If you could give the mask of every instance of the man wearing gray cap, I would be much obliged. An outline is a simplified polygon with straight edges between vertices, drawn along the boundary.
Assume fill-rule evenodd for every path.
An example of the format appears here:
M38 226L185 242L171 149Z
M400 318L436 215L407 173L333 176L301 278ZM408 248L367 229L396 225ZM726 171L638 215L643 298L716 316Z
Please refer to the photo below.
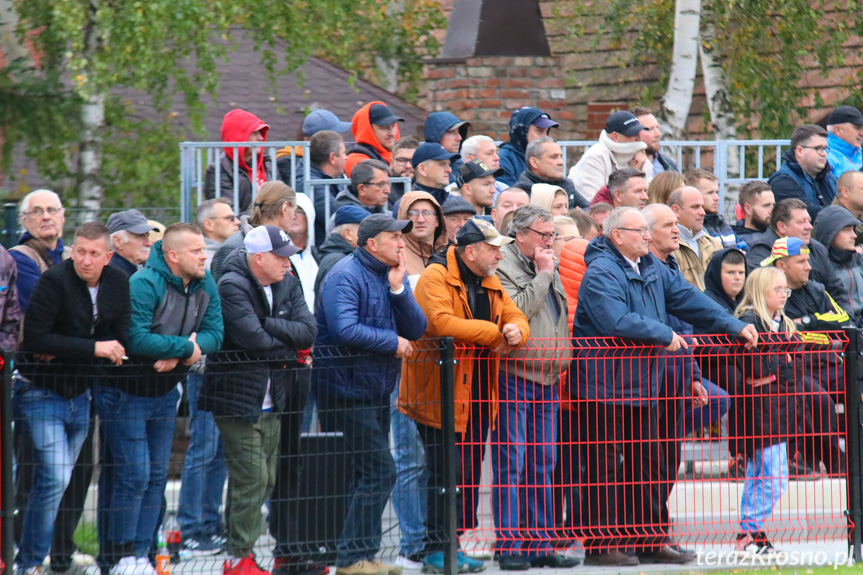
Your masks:
M452 195L443 203L442 207L447 233L448 240L450 244L454 242L457 233L470 219L476 215L476 209L466 200L460 196Z
M136 209L130 209L112 214L107 220L107 227L110 233L114 254L110 261L109 265L119 268L129 276L133 275L147 260L152 244L148 233L156 228L147 222L146 217Z
M413 355L411 341L421 338L426 326L426 317L414 299L406 273L403 234L411 231L411 220L396 220L386 214L372 214L363 219L358 228L358 246L353 254L339 261L324 279L317 303L318 334L315 346L315 369L312 375L322 430L326 432L343 432L344 447L350 458L349 467L355 471L353 485L348 497L348 511L337 547L336 575L400 575L401 567L384 565L375 558L380 548L382 531L381 516L395 481L395 465L389 448L390 396L399 377L402 361Z

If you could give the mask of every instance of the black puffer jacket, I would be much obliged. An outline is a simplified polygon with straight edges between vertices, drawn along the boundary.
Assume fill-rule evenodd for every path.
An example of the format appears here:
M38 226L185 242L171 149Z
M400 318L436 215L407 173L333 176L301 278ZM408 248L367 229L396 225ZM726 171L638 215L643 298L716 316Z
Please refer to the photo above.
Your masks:
M565 177L560 180L546 180L542 179L528 170L524 170L518 178L513 186L524 190L530 195L533 184L542 183L553 185L563 188L567 195L570 208L578 207L587 210L590 203L575 189L574 185L570 179Z
M80 395L93 383L109 377L119 376L121 368L114 367L106 360L95 357L95 342L116 340L125 346L128 342L131 308L129 282L125 272L108 265L102 271L97 298L98 320L94 322L92 301L86 282L76 274L72 260L66 260L43 273L31 296L25 318L23 343L16 364L17 369L37 387L51 391L67 399ZM32 354L45 354L55 356L51 362L37 361Z
M297 350L311 347L317 334L316 323L305 302L300 282L288 273L282 281L272 284L273 304L271 311L264 289L249 269L244 249L230 254L225 264L224 273L218 284L225 330L225 338L222 351L208 355L205 372L205 384L199 400L199 407L218 416L240 417L252 422L258 421L269 381L275 411L284 410L286 395L299 380L301 371L309 368L297 364Z
M812 237L807 246L810 251L809 263L811 267L810 278L824 285L829 293L841 293L841 285L835 275L829 259L829 254L827 248ZM773 229L770 228L750 244L746 257L747 274L758 268L763 260L769 257L774 243L779 237Z

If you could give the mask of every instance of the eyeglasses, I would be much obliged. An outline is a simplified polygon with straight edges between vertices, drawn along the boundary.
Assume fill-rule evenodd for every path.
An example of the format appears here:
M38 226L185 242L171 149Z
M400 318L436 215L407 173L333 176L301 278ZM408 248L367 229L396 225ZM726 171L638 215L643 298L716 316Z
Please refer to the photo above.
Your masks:
M240 218L238 216L234 215L227 215L229 216L212 217L208 219L215 220L221 220L232 221L237 220Z
M393 162L401 165L405 165L411 162L411 158L395 158L394 157Z
M373 182L369 182L364 185L368 186L373 186L381 189L386 187L390 187L390 183L387 179L387 181Z
M558 237L558 233L557 232L547 233L542 233L538 231L528 227L527 229L541 236L541 237L543 241L547 241L550 239L554 239Z
M618 230L631 231L635 232L642 236L643 236L648 232L648 228L646 227L642 227L638 228L617 228Z
M554 241L562 241L565 243L567 243L576 239L580 239L580 237L578 236L557 236Z
M786 287L784 288L780 287L776 287L778 288L774 288L770 291L778 295L784 295L789 298L792 292L791 288Z
M437 213L433 210L421 210L423 211L415 210L408 210L406 215L410 218L417 217L420 215L427 219L434 217L437 217Z
M824 154L829 153L831 147L827 146L802 146L802 145L798 147L800 147L806 149L810 149L814 151L818 154Z
M24 213L24 216L28 216L32 215L38 217L42 217L46 212L50 216L54 216L61 213L65 211L65 208L50 207L46 209L40 207L36 207L29 211Z

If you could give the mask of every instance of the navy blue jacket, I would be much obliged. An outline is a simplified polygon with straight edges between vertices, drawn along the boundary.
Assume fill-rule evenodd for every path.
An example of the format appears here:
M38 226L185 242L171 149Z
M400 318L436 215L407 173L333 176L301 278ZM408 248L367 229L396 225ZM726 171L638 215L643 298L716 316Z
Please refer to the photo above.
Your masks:
M424 122L424 133L425 141L431 143L439 143L444 134L458 124L462 123L458 130L463 142L467 137L469 125L468 121L463 123L458 117L451 113L443 111L430 113ZM459 169L464 162L460 157L452 163L452 172L450 176L450 183L456 183Z
M814 179L801 168L791 149L783 153L783 163L779 170L769 178L768 183L774 193L776 203L788 198L796 198L805 202L813 223L822 208L831 205L837 191L837 177L833 174L831 166L828 161L825 167Z
M397 335L412 341L419 339L425 331L427 323L424 313L413 297L407 275L403 278L403 292L396 296L391 292L388 279L389 267L361 247L337 263L324 280L317 303L318 333L315 346L315 369L313 373L313 383L319 395L341 400L381 402L388 399L400 374L401 360L394 357L398 344Z
M525 156L529 126L544 113L540 109L529 107L524 107L513 112L510 119L510 137L509 141L501 145L499 152L500 160L500 167L506 173L495 179L511 187L519 177L527 168Z
M699 364L695 361L692 348L673 352L663 352L666 361L660 361L660 369L664 369L664 379L665 385L660 387L659 392L660 396L672 398L681 398L688 395L688 384L695 380L700 381L702 376ZM668 315L666 324L673 329L679 335L688 336L693 334L693 326L687 323L673 315ZM664 263L667 269L676 275L680 275L679 266L673 255L669 255Z
M586 270L579 291L579 302L573 324L573 337L614 337L637 341L641 345L664 346L672 342L672 329L667 323L669 314L712 333L738 334L746 325L731 316L712 300L649 254L641 258L638 274L604 235L591 240L585 253ZM657 356L667 353L658 346L621 350L610 349L605 342L586 340L578 343L583 347L597 346L581 352L578 364L578 398L590 400L609 400L615 404L638 405L654 405L658 394Z

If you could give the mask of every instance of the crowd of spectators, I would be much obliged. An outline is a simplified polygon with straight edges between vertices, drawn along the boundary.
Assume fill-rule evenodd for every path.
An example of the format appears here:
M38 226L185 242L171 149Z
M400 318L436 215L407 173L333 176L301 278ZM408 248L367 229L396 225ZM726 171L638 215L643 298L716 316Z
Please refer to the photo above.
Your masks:
M736 549L746 553L774 553L764 525L790 480L845 473L835 409L842 395L839 360L813 332L834 330L863 322L863 175L860 171L863 114L847 105L832 111L826 129L807 124L796 128L782 164L768 182L752 181L740 187L737 222L725 221L715 174L700 168L683 173L661 150L658 123L648 108L613 112L596 144L566 174L562 149L549 133L559 124L537 107L514 110L509 140L500 147L449 111L429 114L422 141L400 135L398 118L384 102L370 102L347 123L324 109L310 113L302 126L310 155L279 149L275 167L259 147L229 147L207 171L196 221L160 228L134 208L79 226L69 247L62 242L65 213L60 197L47 189L29 193L18 207L24 232L9 253L0 247L0 348L18 351L13 387L17 465L16 565L23 575L40 574L47 556L55 573L75 568L73 537L95 466L99 468L99 566L109 575L154 575L155 539L164 518L164 498L180 392L188 398L190 426L178 512L183 545L190 554L225 554L224 575L264 575L254 556L264 506L275 545L274 575L320 575L328 569L300 543L301 436L314 409L320 431L342 434L351 477L335 562L337 575L398 575L404 570L444 573L449 475L457 477L457 533L478 527L479 478L489 436L496 559L501 570L574 567L580 560L558 551L559 537L584 538L584 564L601 566L691 562L695 555L673 539L668 500L678 472L680 441L729 419L732 458L727 473L745 481ZM434 341L449 336L468 351L452 368L457 459L449 459L441 400L442 371ZM223 141L266 142L270 126L250 112L235 109L223 117ZM395 565L381 563L382 513L391 496L403 536ZM582 349L572 343L611 336L639 342L643 349L624 359L601 344ZM734 353L700 354L691 334L724 335ZM482 572L485 562L458 551L458 572ZM750 349L779 337L788 353L753 354ZM306 161L315 184L294 189L289 184ZM390 177L412 177L411 191L391 190ZM226 480L230 486L224 521L220 509ZM98 462L92 444L98 419Z

